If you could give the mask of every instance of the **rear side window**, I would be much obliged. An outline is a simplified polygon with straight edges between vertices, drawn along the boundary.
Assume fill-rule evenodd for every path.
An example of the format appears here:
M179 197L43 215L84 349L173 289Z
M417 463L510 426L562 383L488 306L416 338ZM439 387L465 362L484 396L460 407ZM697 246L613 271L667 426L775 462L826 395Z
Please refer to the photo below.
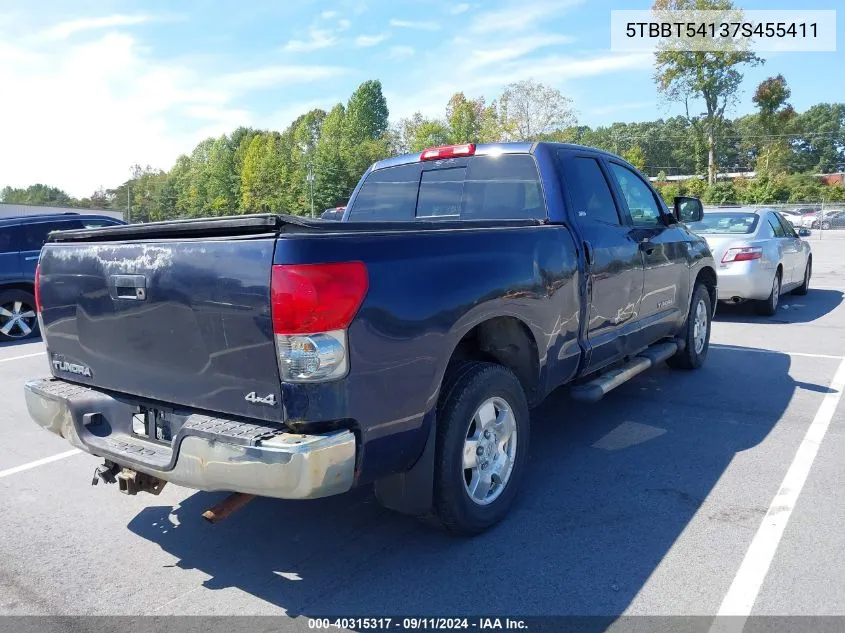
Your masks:
M82 228L82 224L77 220L42 222L23 225L24 238L21 251L33 251L40 250L46 241L48 234L52 231L77 229Z
M112 226L116 223L106 220L100 219L82 219L81 222L83 228L88 229L99 228L108 226Z
M564 159L564 172L566 179L566 185L571 195L576 215L580 218L616 225L621 224L619 215L607 181L596 159L585 157L576 157L570 160Z
M367 177L349 211L348 221L398 221L429 220L545 219L546 214L538 172L532 156L524 154L492 156L478 156L466 160L465 166L423 169L423 162L375 171Z
M10 226L0 229L0 254L7 253L18 253L21 249L21 228L17 226Z
M359 192L349 213L349 221L414 221L422 165L418 163L394 167L376 171L369 174Z

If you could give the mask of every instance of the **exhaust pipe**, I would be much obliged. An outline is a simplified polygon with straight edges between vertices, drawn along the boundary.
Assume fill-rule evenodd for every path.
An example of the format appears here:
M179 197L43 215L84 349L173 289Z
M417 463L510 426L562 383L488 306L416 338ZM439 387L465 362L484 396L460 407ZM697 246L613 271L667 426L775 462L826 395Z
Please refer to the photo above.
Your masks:
M211 523L216 523L222 521L254 499L256 495L241 493L233 493L225 499L211 508L204 512L202 516Z
M735 304L741 303L743 300L741 297L735 296L731 298L731 302Z

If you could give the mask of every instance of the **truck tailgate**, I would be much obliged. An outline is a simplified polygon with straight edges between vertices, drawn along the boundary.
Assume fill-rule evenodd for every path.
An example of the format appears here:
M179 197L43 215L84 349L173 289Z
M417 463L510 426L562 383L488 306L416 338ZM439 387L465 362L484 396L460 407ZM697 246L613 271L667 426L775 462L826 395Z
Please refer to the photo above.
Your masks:
M41 314L51 367L55 376L152 400L161 403L277 421L284 419L270 309L270 282L275 236L266 234L228 238L193 238L189 236L143 241L53 241L44 246L39 266Z

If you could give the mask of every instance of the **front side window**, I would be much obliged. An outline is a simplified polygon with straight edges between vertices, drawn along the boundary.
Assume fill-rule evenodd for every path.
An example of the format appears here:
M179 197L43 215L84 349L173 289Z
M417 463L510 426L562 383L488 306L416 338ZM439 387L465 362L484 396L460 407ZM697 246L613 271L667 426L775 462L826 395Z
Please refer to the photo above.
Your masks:
M635 226L654 226L659 224L661 212L653 193L640 176L628 168L617 163L609 162L610 169L617 181L624 197Z

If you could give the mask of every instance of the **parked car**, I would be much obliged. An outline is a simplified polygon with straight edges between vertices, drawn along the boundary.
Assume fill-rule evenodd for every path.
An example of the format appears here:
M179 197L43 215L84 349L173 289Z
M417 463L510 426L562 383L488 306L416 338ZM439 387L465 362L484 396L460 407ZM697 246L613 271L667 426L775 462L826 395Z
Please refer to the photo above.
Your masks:
M803 215L799 213L792 211L780 211L782 217L788 221L795 229L802 226Z
M327 209L320 215L320 220L332 220L337 221L342 220L344 212L346 208L345 206L341 206L333 208Z
M566 383L574 397L591 402L649 367L665 361L675 369L696 369L706 360L716 292L716 268L706 243L682 223L701 218L701 202L692 198L677 198L672 212L635 168L615 155L580 146L549 143L443 146L378 162L367 171L353 193L343 222L331 223L290 216L264 215L167 222L54 234L42 252L38 273L39 307L53 377L26 383L28 411L37 423L105 461L98 473L126 493L160 490L165 481L195 489L294 499L330 496L370 482L384 506L415 515L433 513L448 530L477 534L505 517L528 467L529 408ZM225 508L243 503L239 494Z
M779 213L765 209L733 209L731 210L705 211L703 218L699 221L688 224L689 229L705 238L718 265L718 299L735 303L753 300L758 313L770 316L775 314L781 294L791 291L800 295L807 295L812 271L812 248Z
M815 229L828 230L832 228L842 228L845 224L845 211L836 210L821 212L813 217L809 227Z
M34 283L36 266L40 251L50 232L56 230L92 228L120 224L124 222L108 216L68 212L61 214L53 214L0 217L0 342L30 338L38 335L39 329L35 311Z

